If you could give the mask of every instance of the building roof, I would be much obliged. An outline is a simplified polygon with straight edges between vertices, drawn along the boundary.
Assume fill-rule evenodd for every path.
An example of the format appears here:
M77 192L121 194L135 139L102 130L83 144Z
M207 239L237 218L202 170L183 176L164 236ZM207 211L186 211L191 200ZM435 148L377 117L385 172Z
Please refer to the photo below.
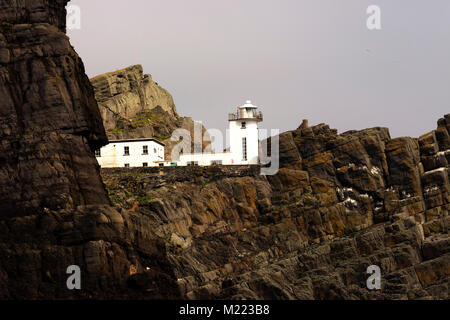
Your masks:
M228 120L229 122L234 121L240 121L244 120L248 121L255 120L259 122L263 121L263 117L262 112L258 111L257 112L258 107L252 104L251 100L247 100L245 104L237 108L237 112L229 114Z
M240 108L238 109L249 108L258 108L257 106L253 105L251 100L247 100L245 104L237 108Z
M109 140L109 143L120 143L135 142L139 142L152 141L156 143L162 145L160 146L165 146L165 144L153 138L138 138L136 139L132 139L114 140Z

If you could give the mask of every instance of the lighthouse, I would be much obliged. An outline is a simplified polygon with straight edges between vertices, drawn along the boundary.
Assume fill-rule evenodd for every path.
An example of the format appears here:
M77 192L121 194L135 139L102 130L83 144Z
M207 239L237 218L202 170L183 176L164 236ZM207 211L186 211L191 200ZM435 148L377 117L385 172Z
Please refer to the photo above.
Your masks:
M103 167L122 167L127 168L131 167L172 166L199 166L222 165L260 165L259 152L259 133L258 124L263 121L263 115L251 101L246 101L245 104L237 108L236 112L229 114L228 120L229 150L223 152L184 153L180 154L178 160L164 161L164 144L152 138L110 141L110 144L94 152L99 163Z
M237 108L236 113L229 114L230 153L234 155L233 157L236 164L251 164L249 165L259 164L259 133L258 124L263 121L263 117L262 112L258 111L258 107L252 104L252 103L249 99L245 104Z
M237 108L236 112L229 114L228 121L229 127L228 131L229 143L229 150L222 152L185 153L179 154L179 159L174 162L158 164L164 166L168 165L183 166L199 166L222 165L260 165L259 152L259 133L258 124L263 121L263 117L262 112L258 111L258 107L253 105L251 101L246 101L245 104Z

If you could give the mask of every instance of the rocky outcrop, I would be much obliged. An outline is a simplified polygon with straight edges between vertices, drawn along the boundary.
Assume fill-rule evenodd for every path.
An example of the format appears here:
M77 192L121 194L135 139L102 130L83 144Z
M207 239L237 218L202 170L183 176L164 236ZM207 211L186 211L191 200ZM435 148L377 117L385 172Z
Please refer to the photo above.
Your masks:
M105 144L107 140L98 109L89 80L86 76L82 62L71 46L65 32L65 6L67 1L0 1L0 138L2 142L0 146L0 219L10 216L26 215L36 210L70 208L86 204L109 204L92 150Z
M440 157L447 153L439 147L433 148L434 140L405 138L391 139L387 128L376 128L339 134L324 124L312 127L304 126L280 136L281 168L275 176L261 176L258 167L231 167L144 169L103 169L102 173L111 198L118 208L133 209L134 215L148 217L155 234L165 241L168 259L184 296L191 299L448 299L450 273L448 173L448 163L441 159L441 167L424 171L421 161L427 150L433 150L430 156ZM378 291L367 290L367 268L372 265L378 265L382 271L382 289Z
M153 81L151 75L143 73L142 65L135 65L124 69L97 76L91 80L107 134L110 139L153 138L158 139L166 145L165 152L166 159L170 159L172 149L180 141L174 141L170 139L174 130L179 129L186 129L194 138L195 126L193 120L188 117L179 117L174 101L170 93ZM202 146L204 150L209 144L209 136L205 133L206 129L200 124L200 133L205 136ZM194 143L192 137L192 148Z
M164 112L167 112L167 116L175 118L177 114L176 108L172 97L168 92L153 81L151 75L145 74L141 65L136 65L124 69L97 76L91 79L91 83L95 89L96 98L98 102L106 130L117 129L117 121L124 119L130 119L137 115L140 111L150 110L160 106Z
M0 221L0 299L84 299L88 298L103 299L164 299L180 297L178 287L166 257L164 243L145 226L148 221L145 217L135 217L125 211L121 213L108 206L91 206L81 206L74 210L49 211L30 216ZM81 290L69 290L66 284L68 277L67 268L72 265L80 266L81 272ZM149 287L142 288L143 284Z
M135 297L164 298L179 297L178 289L171 270L166 268L167 264L161 241L145 228L145 221L122 215L112 208L99 173L99 167L92 151L108 143L93 90L80 59L71 46L65 32L66 0L46 0L12 1L0 0L0 234L0 299L23 299ZM67 269L71 265L78 265L82 271L83 291L69 291L66 285ZM140 290L141 282L152 286L152 290Z
M64 33L66 32L66 20L65 7L69 0L35 0L31 1L13 0L5 1L0 2L0 20L2 23L15 25L16 24L22 24L47 23L54 26Z

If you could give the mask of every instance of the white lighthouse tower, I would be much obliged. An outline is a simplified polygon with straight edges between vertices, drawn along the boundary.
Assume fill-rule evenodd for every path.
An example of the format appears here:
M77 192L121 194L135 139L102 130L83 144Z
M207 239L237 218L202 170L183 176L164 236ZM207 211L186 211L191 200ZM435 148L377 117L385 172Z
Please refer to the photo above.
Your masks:
M229 115L230 152L233 156L235 163L233 164L259 164L259 138L258 123L263 121L263 117L262 112L258 111L258 107L253 105L251 101L247 101L244 105L237 108L237 112Z

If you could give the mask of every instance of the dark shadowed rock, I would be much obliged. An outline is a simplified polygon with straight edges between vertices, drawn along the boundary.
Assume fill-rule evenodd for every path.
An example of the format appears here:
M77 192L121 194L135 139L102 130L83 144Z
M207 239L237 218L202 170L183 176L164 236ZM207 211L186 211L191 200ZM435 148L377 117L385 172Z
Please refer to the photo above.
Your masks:
M145 229L145 220L130 216L109 206L110 202L99 173L99 167L92 151L108 143L91 83L85 74L83 63L71 46L65 32L66 0L46 1L42 0L12 1L0 0L0 234L0 299L52 299L133 297L138 298L175 298L179 296L173 274L167 266L164 244L153 233ZM144 272L148 268L155 270L151 290L140 290L127 285L131 274ZM84 291L71 291L66 288L67 269L71 264L81 267Z
M0 136L2 143L0 147L0 218L31 213L35 210L70 208L86 204L107 204L109 201L98 173L98 167L92 150L105 144L107 140L91 85L85 74L83 64L71 46L65 33L65 6L67 1L1 1L0 52Z

